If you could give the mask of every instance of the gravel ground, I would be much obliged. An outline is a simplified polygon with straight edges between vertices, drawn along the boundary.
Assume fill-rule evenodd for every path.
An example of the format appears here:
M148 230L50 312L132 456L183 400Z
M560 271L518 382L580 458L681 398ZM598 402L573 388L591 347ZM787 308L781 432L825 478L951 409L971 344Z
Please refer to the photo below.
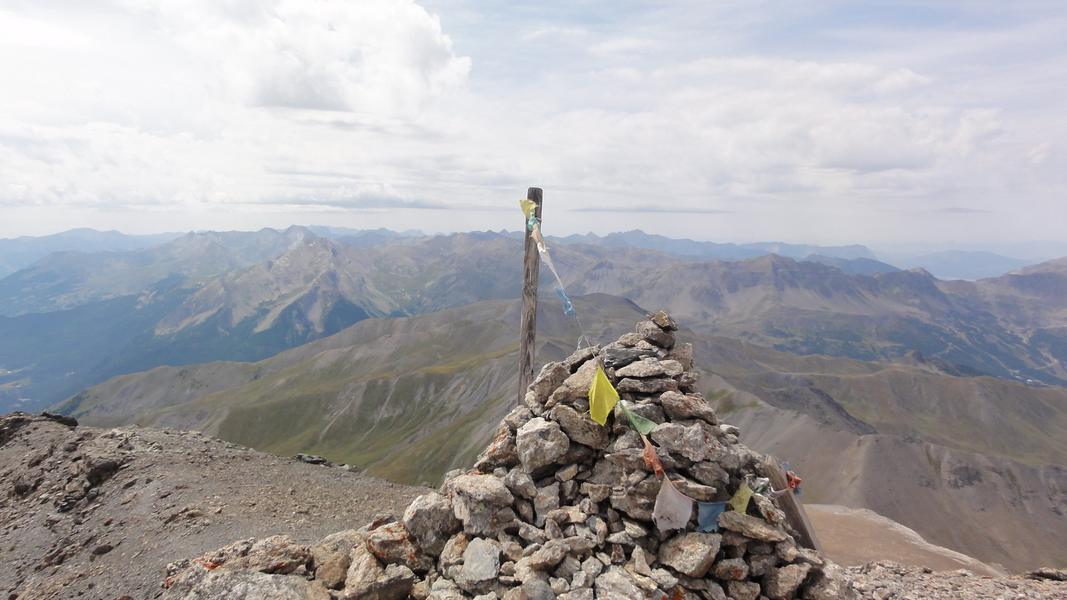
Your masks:
M126 427L112 430L69 426L53 419L16 413L0 417L0 598L11 600L87 599L128 600L160 597L164 568L171 561L199 555L237 540L286 534L299 543L312 543L331 533L361 526L381 514L400 515L407 504L426 489L397 485L339 467L314 465L257 452L196 433ZM1067 600L1067 582L1042 579L979 576L965 570L940 572L885 561L848 568L862 599L890 600L988 599L993 600L1050 599Z
M239 539L285 534L302 543L314 542L332 532L361 526L379 513L400 514L411 499L426 490L387 482L339 467L320 466L265 454L194 433L126 427L112 430L68 426L54 420L17 413L0 417L0 598L37 599L79 598L112 600L159 597L164 568L171 561L200 554Z
M854 576L854 584L862 599L897 600L1011 600L1035 599L1067 600L1067 581L1039 580L1022 577L998 577L978 576L967 570L936 572L924 568L908 567L889 562L875 562L847 569Z

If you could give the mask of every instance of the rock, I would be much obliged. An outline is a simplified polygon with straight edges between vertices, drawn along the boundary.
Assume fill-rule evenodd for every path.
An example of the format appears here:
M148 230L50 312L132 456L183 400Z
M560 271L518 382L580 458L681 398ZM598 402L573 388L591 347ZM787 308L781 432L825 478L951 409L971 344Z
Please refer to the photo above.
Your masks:
M533 499L537 493L537 488L531 476L526 472L519 468L514 468L509 471L505 477L505 483L508 488L514 495L523 497L529 499Z
M330 594L324 587L301 578L251 571L236 571L227 569L208 572L190 589L170 589L162 596L166 600L216 600L223 598L238 600L251 600L265 598L276 600L331 600Z
M501 525L495 518L500 508L509 505L514 501L514 497L501 479L491 475L466 474L456 477L446 484L451 497L454 515L462 522L464 531L471 535L490 535Z
M530 568L540 571L546 571L552 569L557 565L567 556L568 548L567 544L560 540L549 540L538 550L528 557L528 564Z
M518 430L516 441L519 457L524 470L528 473L533 473L546 466L553 464L567 453L570 445L570 441L557 423L549 421L539 417L535 417L529 421Z
M404 527L424 552L435 555L440 554L449 538L461 528L462 524L455 516L451 502L444 496L436 492L432 492L418 497L405 509L402 521Z
M779 528L773 526L758 518L732 511L727 511L720 515L718 520L720 527L736 532L753 539L768 542L779 542L787 539L787 534Z
M535 414L539 414L550 396L571 374L570 370L561 363L551 362L544 365L538 375L530 385L529 390L532 395L532 407L529 401L525 402L528 408Z
M748 562L749 574L753 577L759 577L769 572L778 565L778 557L773 554L767 554L765 555L753 555L748 558Z
M718 464L713 462L701 462L693 465L688 469L689 474L695 479L701 483L714 487L719 486L724 486L730 481L730 474Z
M675 536L660 546L658 556L659 562L689 577L704 577L712 565L721 543L721 535L712 533L687 532Z
M350 565L346 577L342 597L348 599L364 598L369 596L377 581L384 576L384 569L378 561L362 543L353 548L350 557Z
M785 521L785 516L784 512L777 508L769 498L761 494L753 494L752 499L752 504L756 506L757 510L766 521L774 525L782 525ZM789 562L793 561L790 558Z
M463 564L459 577L461 587L468 587L463 583L476 584L496 579L499 573L501 548L497 541L480 538L475 538L468 545L463 554Z
M554 600L557 596L547 581L537 578L533 578L524 581L521 587L521 600Z
M515 435L506 423L501 423L488 444L476 460L474 468L484 473L490 473L495 469L500 467L507 468L518 463L518 457L515 439Z
M644 593L637 585L632 577L622 568L614 566L595 578L595 595L597 599L620 600L631 600L644 598Z
M816 570L811 582L805 587L802 597L806 600L851 600L856 598L856 593L841 567L832 563L823 568Z
M387 565L392 564L403 564L413 571L424 572L430 569L432 564L428 557L420 553L419 548L415 545L403 523L399 522L393 522L375 529L368 533L366 541L367 548L378 560Z
M226 562L227 568L235 570L243 569L275 574L286 574L291 573L313 561L309 546L294 543L288 536L279 535L266 538L251 545L246 554Z
M643 378L657 377L664 376L666 372L660 361L652 357L648 357L630 364L624 367L616 369L616 376L622 378L628 377Z
M536 517L535 524L540 527L544 526L548 513L558 508L560 504L560 495L559 497L560 485L557 481L538 489L534 502Z
M655 355L655 351L649 349L631 348L619 346L620 347L605 348L603 355L603 363L606 368L613 368L617 369L623 367L643 358Z
M551 410L550 417L557 422L570 440L596 449L603 449L607 446L609 438L609 430L593 421L588 415L579 413L567 405L557 405Z
M660 310L655 313L651 316L649 318L652 322L665 331L677 331L678 327L675 321L666 311Z
M327 459L323 457L316 455L300 454L296 454L294 457L295 459L309 464L318 465L323 465L328 463Z
M458 533L450 538L446 543L441 553L438 558L438 570L445 571L451 566L461 563L463 554L469 544L469 539L465 533Z
M791 597L805 579L811 567L806 564L795 564L771 570L763 578L763 593L772 600L784 600Z
M626 378L619 381L616 387L617 391L621 393L648 394L655 394L670 391L678 391L679 387L675 380L667 378L645 379Z
M587 346L577 350L561 362L568 370L571 374L574 372L587 361L597 355L600 350L600 346Z
M679 420L700 419L712 425L717 425L718 421L713 409L707 401L701 396L692 394L688 395L670 391L663 393L660 397L660 403L668 418L672 420Z
M514 407L504 418L504 423L514 432L534 416L531 410L524 405Z
M659 424L651 433L650 437L662 448L673 454L683 456L695 462L703 461L707 457L710 450L718 445L717 439L706 429L696 424L687 426L671 422Z
M315 568L315 578L323 584L327 589L339 589L344 585L346 574L351 562L350 556L353 548L358 544L363 544L365 537L365 533L354 529L350 529L327 536L317 544L311 547L311 551Z
M748 577L749 571L749 567L743 558L733 558L719 561L713 565L713 572L716 578L722 580L744 580Z
M588 361L583 364L572 374L567 377L558 388L553 391L545 405L547 409L560 403L573 403L587 398L588 392L598 365L597 361Z
M678 361L685 370L688 371L693 369L693 359L694 355L693 350L693 345L690 343L685 343L683 344L676 344L669 354L669 358Z
M645 340L653 344L662 348L669 349L673 347L675 343L675 338L669 331L665 331L652 321L642 321L636 325L636 332Z
M756 600L760 594L760 587L757 583L745 581L731 581L727 583L726 591L730 598L734 600Z
M1063 581L1067 581L1067 570L1046 567L1030 571L1026 576L1031 579L1040 580Z

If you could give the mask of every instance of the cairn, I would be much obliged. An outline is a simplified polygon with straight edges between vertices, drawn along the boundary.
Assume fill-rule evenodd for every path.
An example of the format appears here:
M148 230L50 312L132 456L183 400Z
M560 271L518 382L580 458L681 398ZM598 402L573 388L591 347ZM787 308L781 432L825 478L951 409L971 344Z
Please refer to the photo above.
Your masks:
M831 600L854 596L843 571L814 551L800 547L773 495L754 493L742 512L730 510L718 514L716 532L698 531L696 514L678 529L661 530L652 516L665 475L681 493L697 501L725 501L764 472L764 458L740 444L736 427L719 422L710 404L696 392L692 345L675 343L675 321L661 311L613 343L579 350L566 359L545 365L528 389L523 405L509 412L471 470L449 472L439 490L414 499L399 520L382 518L360 529L332 535L313 547L299 546L282 537L242 542L196 560L175 563L169 570L167 598L201 598L206 591L225 592L227 579L243 573L242 585L249 586L248 571L272 578L270 585L292 584L292 598L475 600L710 599ZM599 366L623 399L603 427L590 418L588 393ZM664 474L646 460L646 442L630 425L625 409L656 424L648 435Z

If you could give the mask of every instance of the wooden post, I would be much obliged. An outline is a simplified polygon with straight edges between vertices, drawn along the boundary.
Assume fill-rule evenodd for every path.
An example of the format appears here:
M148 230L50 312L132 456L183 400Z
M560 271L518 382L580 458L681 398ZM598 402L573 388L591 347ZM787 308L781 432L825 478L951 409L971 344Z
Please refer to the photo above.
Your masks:
M798 535L797 541L800 546L822 552L822 547L808 518L802 504L791 490L778 497L779 504L791 526L795 529ZM773 489L788 489L787 480L784 470L776 458L768 456L764 475L769 478Z
M518 393L518 405L522 404L528 387L534 376L534 352L536 328L537 297L539 278L539 254L531 233L524 222L525 239L523 287L522 292L522 308L520 332ZM527 198L535 203L534 215L540 220L542 213L542 188L529 187Z

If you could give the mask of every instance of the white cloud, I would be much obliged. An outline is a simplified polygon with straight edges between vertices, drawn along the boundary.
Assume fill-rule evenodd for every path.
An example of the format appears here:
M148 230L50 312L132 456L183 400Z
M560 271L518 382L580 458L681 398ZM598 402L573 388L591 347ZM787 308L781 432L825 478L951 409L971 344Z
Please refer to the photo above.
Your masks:
M125 0L110 4L69 3L62 11L14 0L0 20L0 235L16 234L36 222L41 229L57 214L85 216L93 211L169 211L180 222L196 213L205 227L242 226L258 205L270 219L304 221L324 210L349 224L433 230L517 226L498 210L532 185L545 185L552 226L574 231L643 227L698 237L841 242L940 235L952 226L929 218L970 215L960 235L1058 235L1051 224L1062 221L1067 159L1054 142L1067 134L1058 79L1067 59L1055 43L1060 17L1031 7L1012 18L971 30L889 23L843 31L831 11L849 9L831 2L780 11L771 6L641 3L511 6L492 11L468 0L301 0ZM621 206L617 216L598 209ZM806 36L785 35L805 26Z

